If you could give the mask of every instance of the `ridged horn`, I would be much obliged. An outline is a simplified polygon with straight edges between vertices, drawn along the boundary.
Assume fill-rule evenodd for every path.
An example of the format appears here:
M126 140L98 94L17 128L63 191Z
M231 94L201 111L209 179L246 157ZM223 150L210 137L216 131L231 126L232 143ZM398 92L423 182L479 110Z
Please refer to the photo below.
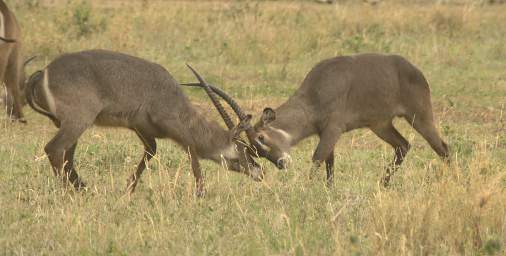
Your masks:
M234 100L221 89L212 85L199 83L184 83L183 86L188 86L201 87L206 89L206 92L210 88L211 90L227 102L239 118L241 120L247 119L247 116L242 110L235 100ZM245 130L246 134L251 145L247 147L249 151L251 156L258 156L258 149L252 145L254 145L254 130L252 126L251 126Z
M209 87L210 89L228 103L233 110L239 118L241 120L245 119L247 116L242 110L235 100L232 98L222 90L219 88L209 84L205 85L203 85L200 83L185 83L180 85L187 86L201 87L205 88L205 86Z
M230 117L222 105L217 98L213 91L204 79L200 76L196 70L192 68L189 64L186 64L187 66L193 73L199 81L199 85L203 88L204 88L206 92L211 99L211 100L225 122L225 123L229 130L232 130L235 126Z

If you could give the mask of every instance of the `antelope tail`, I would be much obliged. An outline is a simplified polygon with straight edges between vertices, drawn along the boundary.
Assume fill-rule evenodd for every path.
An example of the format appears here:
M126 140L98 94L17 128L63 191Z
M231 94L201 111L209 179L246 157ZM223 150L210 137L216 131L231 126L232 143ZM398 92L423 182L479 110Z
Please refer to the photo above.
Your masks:
M1 40L7 43L14 43L17 41L15 39L5 38L0 36L0 40Z
M48 117L50 119L55 123L59 123L58 120L54 114L44 109L37 104L34 99L36 86L41 80L43 80L47 79L47 72L46 70L42 71L40 70L33 73L28 80L25 93L25 96L30 107L35 111L43 115ZM52 102L48 102L48 105L54 105L54 101ZM43 83L45 82L44 80Z

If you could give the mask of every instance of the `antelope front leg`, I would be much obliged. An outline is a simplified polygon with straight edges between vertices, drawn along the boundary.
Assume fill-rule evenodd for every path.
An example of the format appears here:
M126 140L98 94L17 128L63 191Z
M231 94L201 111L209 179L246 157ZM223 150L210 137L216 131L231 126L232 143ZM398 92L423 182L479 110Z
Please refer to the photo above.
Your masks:
M334 152L332 149L332 151L329 155L325 161L327 177L327 185L328 187L332 186L333 182L334 172Z
M140 177L145 169L147 164L152 158L156 153L157 146L156 141L154 138L148 136L143 134L139 131L135 131L138 136L144 145L144 153L143 157L137 167L136 171L130 177L127 181L127 192L130 194L134 192L140 178Z
M381 180L381 184L385 187L389 186L391 178L394 173L399 167L402 163L404 159L410 148L410 144L397 130L393 125L391 121L384 124L370 128L378 137L382 139L393 147L395 154L394 159L391 165L386 168L386 173Z
M314 178L321 165L324 161L326 162L327 172L327 184L333 180L333 169L332 171L333 163L333 155L334 147L341 134L341 130L337 128L327 128L320 136L320 140L318 145L313 155L313 163L312 167L310 171L310 179Z
M190 148L188 152L189 158L191 163L191 167L196 180L196 196L199 197L204 197L205 195L204 180L202 175L201 168L198 158L198 156L195 151L195 150Z

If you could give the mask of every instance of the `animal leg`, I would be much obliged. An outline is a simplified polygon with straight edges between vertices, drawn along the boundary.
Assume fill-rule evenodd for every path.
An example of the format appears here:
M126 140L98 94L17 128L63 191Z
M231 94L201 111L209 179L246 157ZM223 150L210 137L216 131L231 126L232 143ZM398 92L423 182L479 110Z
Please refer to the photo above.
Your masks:
M415 116L412 120L407 119L416 131L429 143L431 147L444 161L449 162L449 152L448 145L443 141L438 133L433 121L432 118L427 118L419 117Z
M310 178L313 178L316 173L321 165L321 163L328 159L332 156L331 165L333 168L333 155L334 147L341 134L342 133L340 129L336 129L328 128L320 135L320 140L312 158L313 164L310 173ZM329 173L327 170L327 182L329 179Z
M24 116L22 112L22 104L23 100L19 80L19 64L17 59L13 61L10 61L7 67L5 78L6 81L8 105L7 104L8 115L12 115L11 119L19 121L23 123L27 123L23 118Z
M332 186L333 182L334 172L334 151L332 150L329 154L325 161L327 177L327 185L328 187Z
M194 176L196 180L196 193L197 197L202 197L205 195L204 180L201 171L201 167L198 159L198 155L197 155L195 150L191 148L189 148L189 152L188 153L191 164L191 166Z
M382 183L384 186L388 186L392 175L396 171L403 161L410 148L410 144L397 130L390 121L382 126L372 127L371 126L371 130L380 138L389 144L394 148L395 154L394 159L391 166L387 167L385 176L382 179Z
M79 177L74 167L74 155L77 144L78 143L74 143L65 153L65 158L64 169L67 180L69 180L74 186L78 190L86 187L86 185Z
M7 84L5 80L5 76L7 64L7 59L0 59L0 88L2 91L2 95L4 99L3 104L4 102L7 111L7 115L11 115L11 110L9 110L10 103L9 100L9 91L4 94L4 90L7 90ZM4 56L8 57L10 51L8 52L5 50L0 49L0 56ZM5 89L2 87L5 86Z
M137 169L136 170L127 181L128 187L127 185L127 190L129 193L133 193L139 180L142 173L146 167L146 165L149 161L156 153L156 147L157 149L156 141L154 138L147 136L136 130L136 133L143 143L144 145L144 149L145 149L143 157L138 165Z
M55 136L45 147L45 151L49 159L55 175L63 179L64 181L69 182L78 190L83 188L84 184L80 179L77 173L73 168L73 156L76 144L78 139L81 135L88 127L88 125L78 125L74 123L63 123ZM62 170L66 172L62 177ZM70 165L67 167L64 165Z

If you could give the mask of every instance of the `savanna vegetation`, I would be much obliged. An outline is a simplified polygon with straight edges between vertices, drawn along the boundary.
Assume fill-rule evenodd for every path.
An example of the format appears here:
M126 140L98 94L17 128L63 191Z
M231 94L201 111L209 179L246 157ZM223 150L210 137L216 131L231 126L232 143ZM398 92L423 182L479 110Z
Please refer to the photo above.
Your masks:
M28 124L11 123L3 114L0 119L0 254L5 255L204 255L473 255L504 255L506 251L506 11L506 5L488 4L484 1L384 1L374 5L357 1L340 1L332 5L306 1L64 1L8 0L8 4L16 14L23 30L25 55L40 55L28 68L29 73L42 68L58 54L92 48L104 48L131 54L163 64L179 82L195 81L184 63L191 63L210 82L224 88L257 118L264 106L276 107L296 89L310 68L324 58L366 52L393 53L403 55L423 71L430 83L433 103L439 130L452 149L452 165L445 165L415 131L401 119L395 124L413 146L403 165L394 177L392 186L386 189L378 184L393 156L393 150L368 130L360 130L345 134L336 147L336 175L333 188L326 188L323 168L319 180L308 180L308 173L316 140L307 139L292 151L293 162L287 171L280 171L265 160L260 160L266 171L265 181L258 183L210 162L204 162L207 196L201 200L194 196L194 181L185 152L168 140L159 140L158 155L152 160L135 193L130 197L124 193L126 182L142 155L143 145L131 131L117 129L93 128L82 136L76 154L78 172L90 186L84 193L68 190L54 178L43 148L57 130L49 120L25 107ZM220 120L205 94L200 89L184 88L185 93L212 118Z

